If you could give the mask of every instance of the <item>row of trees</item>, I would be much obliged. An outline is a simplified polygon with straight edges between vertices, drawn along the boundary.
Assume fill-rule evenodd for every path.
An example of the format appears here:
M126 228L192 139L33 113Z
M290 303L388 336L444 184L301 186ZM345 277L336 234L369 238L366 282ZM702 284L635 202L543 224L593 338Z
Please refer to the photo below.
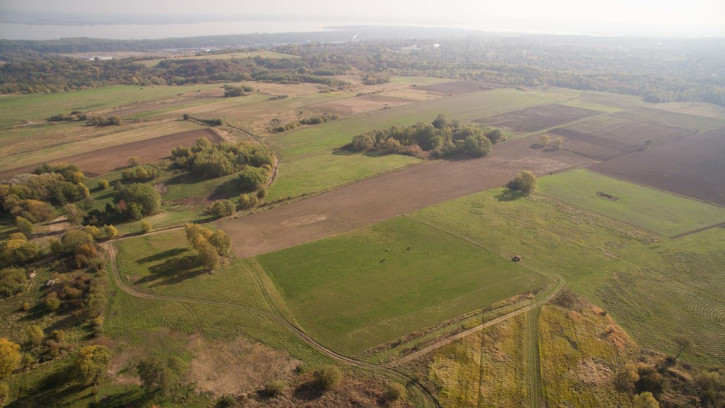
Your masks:
M449 121L440 113L431 124L420 123L406 127L398 127L394 126L386 130L375 130L355 136L346 148L355 151L361 151L385 153L399 153L417 155L419 151L430 152L433 157L446 157L462 153L474 157L484 156L490 152L493 143L503 142L504 137L499 129L490 129L469 125L461 125L456 121Z

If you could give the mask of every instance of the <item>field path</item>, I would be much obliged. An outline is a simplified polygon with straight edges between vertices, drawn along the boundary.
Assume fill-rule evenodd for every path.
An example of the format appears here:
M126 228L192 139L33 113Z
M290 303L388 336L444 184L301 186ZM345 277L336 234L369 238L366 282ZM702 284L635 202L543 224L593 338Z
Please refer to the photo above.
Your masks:
M527 386L529 398L529 408L538 408L546 406L543 394L540 366L540 357L538 343L538 320L541 309L541 304L528 311L525 342L526 348Z
M446 345L472 334L502 322L523 313L539 308L550 300L564 287L564 280L559 280L556 284L550 287L540 299L533 303L498 317L485 322L472 328L443 339L426 347L420 349L414 352L385 364L386 367L393 367L410 362Z
M255 284L261 292L265 301L272 312L258 309L230 302L219 301L206 299L156 295L140 292L125 284L121 278L116 261L116 252L112 242L101 244L108 254L111 265L111 274L118 288L133 297L163 301L172 301L181 303L183 307L189 311L196 325L196 318L191 310L184 303L194 303L240 309L256 314L261 317L276 321L310 346L315 349L333 359L353 367L364 369L396 380L405 384L418 394L425 407L440 408L440 404L426 388L416 381L408 376L388 368L360 361L337 353L327 348L308 335L295 324L287 320L278 310L277 306L262 283L255 268L251 268L255 279Z
M232 218L219 221L218 225L230 235L234 243L234 253L242 259L290 247L363 227L412 211L445 201L506 184L522 170L530 170L539 175L552 173L593 163L590 160L566 151L544 152L529 147L532 143L531 139L519 139L496 145L490 155L484 158L458 161L440 160L431 161L360 181L301 200L238 218Z

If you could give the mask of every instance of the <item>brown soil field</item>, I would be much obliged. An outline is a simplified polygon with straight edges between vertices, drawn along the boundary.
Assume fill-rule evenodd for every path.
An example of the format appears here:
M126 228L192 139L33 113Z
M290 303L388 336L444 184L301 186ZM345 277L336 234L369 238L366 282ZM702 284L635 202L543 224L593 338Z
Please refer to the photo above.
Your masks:
M637 151L639 147L613 140L588 134L582 133L565 128L558 128L550 131L551 135L562 136L564 141L564 148L586 157L598 160L608 160L621 155L624 153L629 153Z
M663 123L653 123L648 120L630 119L623 118L621 115L629 114L632 112L623 112L608 116L603 116L594 118L574 124L565 127L566 129L607 139L635 146L643 146L647 139L656 144L684 136L688 136L698 132Z
M52 162L66 162L78 165L87 176L92 177L106 173L115 169L127 166L128 158L134 156L139 157L142 164L170 156L172 148L178 146L192 146L198 138L205 137L214 142L218 142L222 139L210 129L195 130L177 133L145 140L139 141L65 157ZM9 178L16 174L31 172L44 163L40 162L35 164L7 171L0 172L0 179Z
M338 113L346 115L382 109L387 106L390 107L405 105L413 101L394 97L379 95L366 95L357 97L319 104L310 106L325 111Z
M547 152L530 148L532 139L519 139L496 145L489 156L479 159L452 161L439 160L427 162L358 182L302 200L238 218L224 220L218 223L232 238L236 255L244 258L278 250L352 230L418 209L480 191L504 185L522 170L530 170L540 175L593 163L589 160L567 151Z
M579 108L557 104L537 106L516 111L494 116L476 121L491 126L507 128L515 132L532 132L546 129L599 114L602 113L594 110Z
M502 87L496 84L474 81L468 81L459 81L447 82L436 84L416 87L416 89L421 90L455 95L494 89Z
M725 133L725 127L697 135L680 138L637 152L621 156L608 161L592 165L590 169L607 175L627 180L683 195L719 204L725 205Z

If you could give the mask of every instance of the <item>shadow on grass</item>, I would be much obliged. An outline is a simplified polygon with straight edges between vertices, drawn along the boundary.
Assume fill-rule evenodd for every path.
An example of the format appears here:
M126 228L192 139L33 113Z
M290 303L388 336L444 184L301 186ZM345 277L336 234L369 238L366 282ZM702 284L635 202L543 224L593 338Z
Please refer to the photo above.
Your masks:
M137 390L133 390L103 397L99 402L94 402L88 405L91 408L98 408L135 407L146 406L154 397L154 393L145 393L140 388Z
M305 401L310 401L318 399L324 394L324 391L317 382L313 381L309 381L304 383L303 383L296 387L293 393L293 397L300 400Z
M236 178L234 178L222 183L215 188L211 195L206 198L209 200L218 200L236 197L243 193L247 192L249 191L243 191L240 185Z
M527 196L527 194L517 190L507 189L500 193L501 194L495 196L495 198L499 201L514 201L516 200Z
M168 258L176 256L188 251L188 249L184 248L174 248L150 256L138 259L135 263L143 263L159 261Z
M136 284L141 284L152 283L151 287L176 284L203 274L209 271L200 265L196 256L192 255L187 256L168 259L167 261L159 265L152 266L149 270L153 273L137 281Z

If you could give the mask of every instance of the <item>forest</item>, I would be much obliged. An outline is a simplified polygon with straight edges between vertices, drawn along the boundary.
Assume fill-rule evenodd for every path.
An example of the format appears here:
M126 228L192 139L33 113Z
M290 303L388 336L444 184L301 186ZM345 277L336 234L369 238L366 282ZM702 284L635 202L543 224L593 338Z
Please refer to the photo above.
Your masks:
M411 75L484 81L511 87L562 87L581 90L604 91L638 96L649 102L694 101L725 105L725 79L717 74L725 62L725 46L713 39L671 40L577 37L573 36L478 36L435 39L380 40L321 43L288 44L271 47L274 51L290 54L290 58L217 58L222 54L241 50L255 52L269 47L247 48L238 46L196 53L211 58L163 59L154 66L146 66L140 57L90 61L56 55L61 52L92 52L95 48L80 40L72 47L59 42L1 42L0 54L7 62L0 67L0 92L55 92L114 84L153 85L180 85L194 83L217 83L246 80L282 83L315 83L339 90L349 85L343 80L332 78L330 74L359 76L364 83L380 83L395 75ZM184 40L185 47L218 44L218 37L199 37ZM692 58L699 60L696 68L686 62ZM137 49L130 42L118 49ZM161 41L151 48L168 44Z

